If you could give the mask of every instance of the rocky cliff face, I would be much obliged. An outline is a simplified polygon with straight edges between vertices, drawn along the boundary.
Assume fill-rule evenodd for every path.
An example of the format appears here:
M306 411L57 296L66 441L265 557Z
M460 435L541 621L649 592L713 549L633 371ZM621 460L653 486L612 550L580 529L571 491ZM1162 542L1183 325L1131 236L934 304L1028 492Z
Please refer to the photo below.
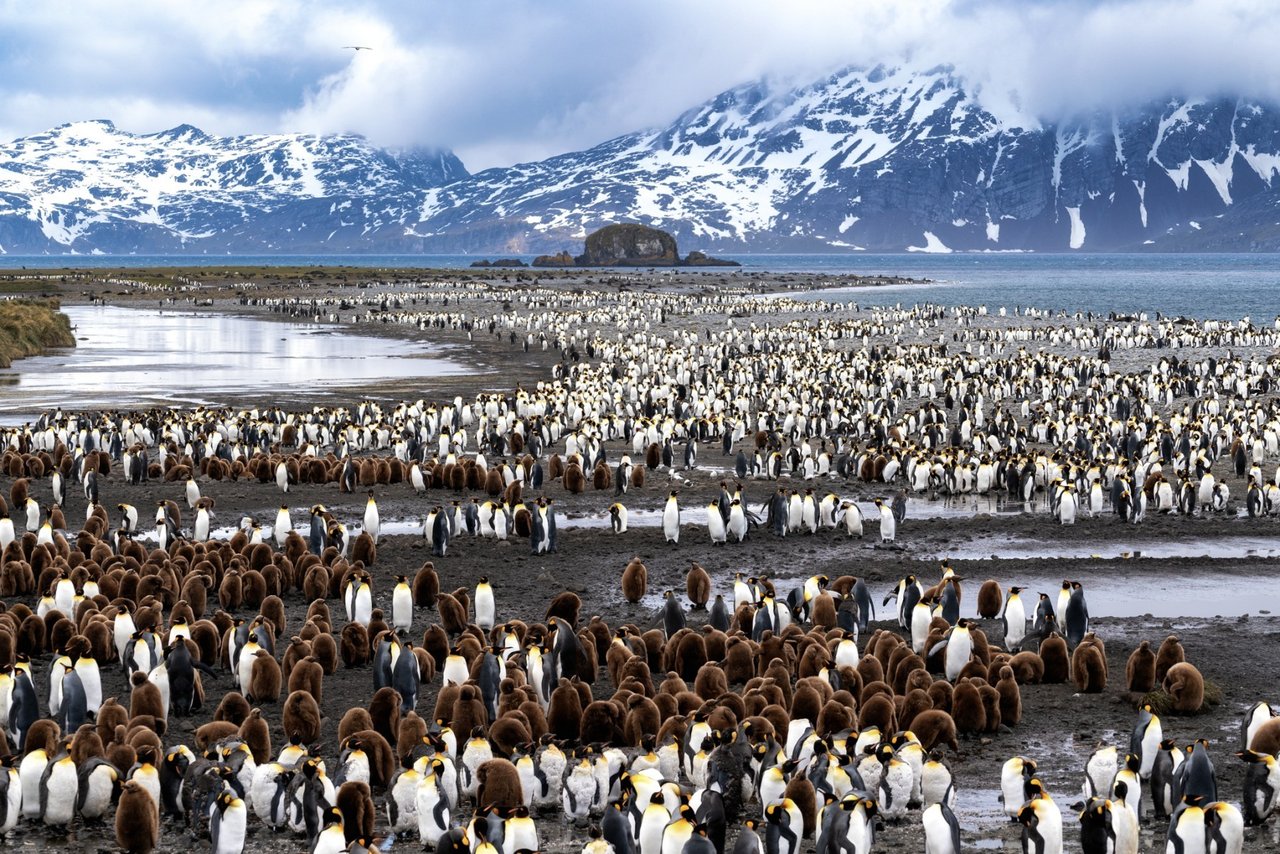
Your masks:
M684 114L668 127L619 137L588 150L472 175L448 152L393 153L374 148L358 137L278 136L215 138L187 126L143 137L123 133L102 121L70 125L0 147L0 250L11 252L418 252L531 253L559 251L607 224L633 221L666 231L687 248L719 252L924 251L1278 250L1280 241L1280 107L1237 98L1173 99L1124 112L1103 111L1050 125L1026 115L992 113L949 69L847 69L803 87L781 90L761 82L732 89Z

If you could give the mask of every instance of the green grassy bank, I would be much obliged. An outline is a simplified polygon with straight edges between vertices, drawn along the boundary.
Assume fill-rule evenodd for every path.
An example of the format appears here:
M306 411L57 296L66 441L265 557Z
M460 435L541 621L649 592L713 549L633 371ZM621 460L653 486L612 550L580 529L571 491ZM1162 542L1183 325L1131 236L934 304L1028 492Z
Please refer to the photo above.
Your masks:
M70 326L69 318L61 312L59 303L54 300L0 300L0 368L8 368L14 360L43 353L47 348L76 346Z

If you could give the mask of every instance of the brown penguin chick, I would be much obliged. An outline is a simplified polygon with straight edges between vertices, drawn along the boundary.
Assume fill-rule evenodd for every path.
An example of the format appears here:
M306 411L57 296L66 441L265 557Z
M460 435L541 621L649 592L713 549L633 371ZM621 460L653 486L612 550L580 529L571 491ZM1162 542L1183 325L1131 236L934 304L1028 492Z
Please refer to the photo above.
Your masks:
M128 780L123 784L118 803L115 820L117 846L130 854L149 854L157 847L159 839L159 817L157 804L149 792L134 780Z
M124 741L124 726L117 727L121 737L119 741L114 741L107 745L105 757L119 772L123 778L137 761L136 749Z
M1107 662L1106 648L1104 642L1092 631L1086 633L1080 641L1080 645L1087 645L1095 647L1100 654L1104 676L1109 676L1109 668Z
M579 742L584 744L616 742L622 740L622 727L619 721L619 707L610 701L598 700L585 705L582 713L578 738Z
M365 626L357 622L348 622L341 631L341 656L344 666L351 668L361 666L368 663L371 659L369 634Z
M153 753L152 758L139 761L148 761L154 764L159 764L156 758L163 754L163 746L161 737L165 729L164 721L150 716L140 716L131 720L126 737L127 742L133 746L141 756L148 747ZM230 732L235 732L234 726Z
M821 695L810 684L798 684L793 693L790 714L792 720L804 719L809 721L811 725L816 722L821 712L824 701Z
M567 465L564 471L563 478L563 484L566 490L572 494L579 494L584 491L586 484L586 479L581 466L574 462Z
M907 693L899 710L898 719L904 721L913 721L920 713L933 709L933 705L926 690L915 688Z
M826 630L834 628L837 624L836 606L833 598L827 591L823 591L811 601L810 620L814 626Z
M249 748L255 762L261 764L270 760L272 754L270 728L260 709L254 708L240 725L238 731L238 736Z
M437 671L442 670L450 650L449 639L443 628L437 624L433 624L424 631L421 647L427 651L434 660Z
M23 619L19 629L15 646L19 654L30 656L38 656L44 653L47 630L45 621L35 614L30 614Z
M1042 641L1039 652L1039 656L1043 663L1044 671L1043 682L1047 684L1059 684L1067 681L1070 675L1070 661L1066 642L1060 635L1053 633Z
M1071 663L1071 675L1077 693L1100 693L1105 689L1107 678L1104 660L1097 645L1081 643L1072 654Z
M367 729L354 732L344 743L354 741L363 749L369 761L370 775L370 786L376 790L383 790L389 785L398 765L390 744L375 730Z
M1128 658L1126 666L1126 680L1127 690L1132 693L1144 695L1154 690L1156 682L1156 655L1151 649L1148 641L1143 640Z
M338 733L338 739L342 741L362 730L372 730L373 726L371 717L366 709L359 707L353 707L346 711L339 722Z
M637 694L631 696L628 701L628 707L623 727L623 742L629 746L639 746L646 735L653 734L657 732L661 724L661 716L657 704L651 699L642 695Z
M476 685L468 683L460 687L457 698L453 707L452 726L455 732L462 734L468 733L478 728L482 730L489 723L486 706Z
M150 715L158 719L163 718L166 712L161 694L157 685L149 681L146 674L141 671L134 671L130 678L131 689L130 708L130 719L135 718L140 715Z
M239 692L229 691L220 702L214 713L212 720L217 721L228 721L238 726L248 717L251 707L247 700Z
M970 660L962 669L958 677L959 679L972 678L979 678L985 681L989 675L987 667L980 661L975 658Z
M579 693L565 678L561 678L559 684L552 692L547 713L547 720L549 732L559 739L565 740L578 738L581 728L583 710Z
M671 667L677 672L688 682L694 681L700 668L707 663L707 657L705 641L701 634L684 628L684 634L680 637L675 649L675 655Z
M117 727L127 727L128 719L128 712L123 706L119 704L115 697L108 697L100 706L96 720L96 724L99 736L104 746L112 743Z
M397 729L396 756L405 756L424 739L428 732L427 724L415 711L410 710L407 715L403 716L399 722Z
M1185 714L1194 714L1199 712L1204 703L1205 689L1202 675L1195 665L1182 661L1171 665L1162 683L1163 690L1169 695L1173 702L1173 711Z
M321 666L326 675L331 675L337 671L339 656L338 645L332 634L324 633L317 636L311 640L313 655Z
M301 691L291 693L286 699L282 711L282 729L291 741L295 739L300 743L308 745L314 744L319 738L321 731L321 716L319 706L311 695Z
M376 817L376 811L369 784L358 781L345 781L339 788L336 794L336 806L342 814L344 835L349 843L358 838L372 839Z
M644 467L634 465L631 469L630 479L632 488L643 488L645 484L645 471Z
M21 514L30 494L30 483L28 479L24 477L18 477L12 484L10 488L10 504L13 508L14 512Z
M78 767L82 767L84 763L90 759L104 756L105 752L104 745L94 724L82 724L76 732L72 740L69 751L71 757Z
M939 679L934 681L927 692L929 696L929 702L933 702L933 707L949 714L951 713L951 699L955 692L951 687L951 683L944 679Z
M927 693L934 681L933 677L925 670L921 668L913 670L908 674L903 686L903 694L904 696L912 690L918 689Z
M621 584L623 596L628 603L635 604L641 601L647 590L647 567L635 556L623 570Z
M1154 679L1158 683L1163 683L1168 672L1175 664L1185 661L1185 653L1179 639L1176 635L1169 635L1161 644L1156 656Z
M287 619L284 603L279 596L273 594L265 597L260 605L260 615L271 624L274 638L279 639L285 634Z
M548 606L544 619L548 623L553 616L565 622L571 627L576 626L581 608L581 598L571 591L565 591L555 596Z
M358 562L367 567L373 566L376 562L377 552L377 547L372 537L368 532L363 531L352 541L351 554L353 563Z
M844 730L851 729L856 722L852 713L854 705L851 697L848 702L843 702L833 699L826 702L816 720L815 728L821 737L832 736ZM905 719L900 714L898 719Z
M440 589L439 577L432 561L426 561L414 576L412 587L412 594L415 607L424 607L430 609L435 609Z
M874 655L865 655L857 662L856 669L864 684L877 681L884 681L885 675L885 669L883 663Z
M977 611L980 618L987 619L995 619L1000 613L1003 602L1003 595L1002 590L998 582L988 579L980 586L977 596Z
M905 695L907 682L913 673L923 671L927 673L924 662L919 656L909 651L896 661L890 671L891 675L890 681L895 694L901 696Z
M1008 665L1000 667L999 679L995 687L1000 697L1000 703L1001 723L1012 728L1020 723L1022 712L1020 689L1012 667Z
M436 605L440 619L440 623L450 637L456 637L460 635L466 630L468 621L467 611L458 599L449 593L440 593L437 598Z
M522 787L517 769L508 759L496 758L483 762L476 771L476 778L479 784L475 803L482 808L493 807L503 812L513 810L524 803Z
M1274 717L1258 727L1249 745L1249 749L1259 753L1274 756L1280 752L1280 717Z
M397 741L400 716L400 710L402 699L396 690L388 686L384 686L376 691L370 700L368 710L373 729L382 735L389 744Z
M694 611L705 611L711 595L712 582L710 576L706 570L696 562L693 562L686 576L686 587L688 599Z
M1000 693L995 687L985 681L976 682L983 703L986 716L986 724L984 732L989 733L995 733L999 731L1002 725L1000 702Z
M231 569L224 576L219 587L219 602L223 610L234 613L242 607L244 594L242 578L238 570Z
M288 685L289 678L292 674L294 665L311 654L311 641L302 639L297 635L293 635L289 640L289 646L284 648L284 655L280 660L280 673L284 678L284 682Z
M791 800L801 812L803 823L802 837L811 838L814 834L817 822L817 796L813 784L805 774L796 773L790 780L785 788L783 797Z
M878 726L882 732L892 733L898 731L897 722L896 707L891 694L877 693L868 699L864 699L863 703L859 711L858 726L859 730L865 730L872 726Z
M461 695L461 686L454 684L444 686L438 691L432 717L436 721L451 724L454 716L454 710Z
M308 656L295 665L287 680L287 691L291 693L297 690L303 690L311 694L318 703L323 704L323 691L324 673L323 668L314 656Z
M280 667L271 654L265 650L259 650L255 654L251 667L249 684L245 699L257 704L278 702L281 689L282 680Z
M1019 684L1038 684L1044 681L1045 667L1043 661L1038 653L1030 651L1022 651L1015 654L1010 661L1010 666L1014 673L1015 678Z
M705 700L711 700L728 692L729 686L722 668L718 664L708 661L700 667L695 677L693 691Z
M919 713L908 728L917 736L924 751L929 751L939 744L944 744L958 751L957 730L956 723L948 712L936 708Z
M724 658L729 638L727 634L709 625L705 625L701 628L709 660L718 661Z
M236 735L239 729L237 725L226 721L212 721L197 728L194 737L197 746L202 753L212 745L230 736Z
M961 680L955 684L952 702L951 715L958 733L965 734L974 734L984 732L986 728L986 715L984 703L979 689L969 680Z
M527 743L532 740L532 733L522 714L517 711L513 711L507 715L499 718L488 728L488 736L496 754L504 756L511 756L519 745Z
M970 635L972 646L972 656L976 659L980 661L985 665L989 665L992 653L990 645L984 632L974 624L970 623Z
M725 658L720 664L729 685L739 685L744 684L754 675L753 653L751 641L741 636L735 636L730 638L727 644Z

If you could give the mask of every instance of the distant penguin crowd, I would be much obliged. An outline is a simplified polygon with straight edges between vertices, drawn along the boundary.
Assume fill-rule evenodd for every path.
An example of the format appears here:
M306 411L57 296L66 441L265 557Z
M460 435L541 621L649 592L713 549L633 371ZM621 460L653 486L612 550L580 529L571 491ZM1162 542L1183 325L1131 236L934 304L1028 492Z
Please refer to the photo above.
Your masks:
M802 303L747 294L575 294L550 288L521 295L517 311L421 311L402 293L379 307L379 320L426 328L447 322L560 354L550 377L534 387L443 402L359 403L351 407L52 412L0 434L0 598L0 833L110 826L121 849L143 853L197 841L217 854L237 854L270 837L317 854L425 849L445 854L517 854L542 850L552 821L586 854L870 854L900 825L920 826L928 854L966 851L953 761L964 740L1022 725L1024 685L1051 685L1087 698L1114 681L1080 581L1042 592L987 578L976 591L976 618L962 616L964 579L945 561L933 583L909 574L881 596L855 575L776 579L767 567L720 577L688 560L683 593L665 588L657 609L645 605L651 574L642 559L590 570L618 585L635 618L611 626L568 589L517 609L487 576L448 579L456 550L518 539L536 556L571 552L557 498L601 494L602 537L626 537L638 520L623 502L660 482L662 543L676 555L690 536L680 493L713 453L726 465L698 536L750 559L754 538L824 535L896 543L909 529L908 498L993 495L1071 526L1109 513L1135 525L1154 512L1183 517L1236 513L1228 480L1244 482L1244 511L1260 525L1280 507L1280 425L1274 362L1252 355L1280 344L1280 332L1251 324L1119 316L1081 324L974 309L818 307L816 319L793 319ZM1280 710L1261 700L1245 714L1233 759L1246 765L1243 792L1219 792L1210 738L1190 725L1213 691L1174 635L1140 644L1127 661L1123 694L1136 716L1127 744L1103 744L1082 760L1081 792L1049 792L1045 758L1019 754L1002 766L999 808L1021 827L1023 854L1060 854L1072 825L1085 854L1136 854L1144 825L1159 821L1169 854L1240 854L1247 829L1270 822L1280 784ZM429 548L430 560L392 577L377 555L395 530L376 500L393 488L424 502L411 532ZM218 503L220 482L255 482L282 504L267 524ZM343 699L336 744L325 742L326 681L349 669L367 675L367 691ZM319 502L300 513L287 500L304 483L364 502L348 518ZM677 316L740 311L751 320L695 329ZM1151 350L1146 367L1113 371L1114 352ZM127 500L144 483L170 496L142 509ZM756 504L746 493L758 481L768 497ZM479 285L466 298L494 298Z

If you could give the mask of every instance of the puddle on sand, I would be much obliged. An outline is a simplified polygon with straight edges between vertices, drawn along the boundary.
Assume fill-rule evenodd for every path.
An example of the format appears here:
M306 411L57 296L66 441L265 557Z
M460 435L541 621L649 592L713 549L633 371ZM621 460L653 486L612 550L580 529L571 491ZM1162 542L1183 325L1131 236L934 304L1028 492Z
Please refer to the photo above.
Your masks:
M1082 582L1089 614L1093 618L1151 616L1155 618L1199 618L1280 613L1280 586L1270 574L1184 575L1161 570L1159 566L1125 562L1103 577L1093 574ZM988 567L966 569L962 592L961 616L976 618L977 589L989 577L999 582L1006 595L1010 585L1026 588L1021 596L1029 619L1033 617L1039 593L1046 593L1055 601L1063 580L1071 578L1072 573L1053 575L1043 572L1002 572L998 561ZM880 598L890 591L886 588L872 590L878 610L887 618L893 618L895 603L880 607ZM936 582L930 575L922 580L926 587Z
M1261 536L1235 536L1201 540L1131 540L1125 543L1055 543L1051 541L1052 528L1048 528L1044 539L1034 539L1015 536L977 535L957 544L924 544L916 554L961 560L988 559L1036 559L1187 558L1215 558L1280 557L1280 538Z
M1001 792L997 789L972 788L961 786L957 789L957 798L954 811L961 827L965 847L990 851L1020 851L1020 836L1015 825L1010 822L999 800ZM996 834L1003 828L1010 828L1008 839L1002 838Z
M140 309L109 306L65 306L78 344L75 348L21 360L14 369L0 371L0 381L5 387L0 423L30 421L38 412L59 406L92 409L146 404L185 405L204 403L225 392L303 392L388 379L428 378L466 372L466 366L437 356L442 350L417 342L348 334L341 327L280 322L175 309Z

